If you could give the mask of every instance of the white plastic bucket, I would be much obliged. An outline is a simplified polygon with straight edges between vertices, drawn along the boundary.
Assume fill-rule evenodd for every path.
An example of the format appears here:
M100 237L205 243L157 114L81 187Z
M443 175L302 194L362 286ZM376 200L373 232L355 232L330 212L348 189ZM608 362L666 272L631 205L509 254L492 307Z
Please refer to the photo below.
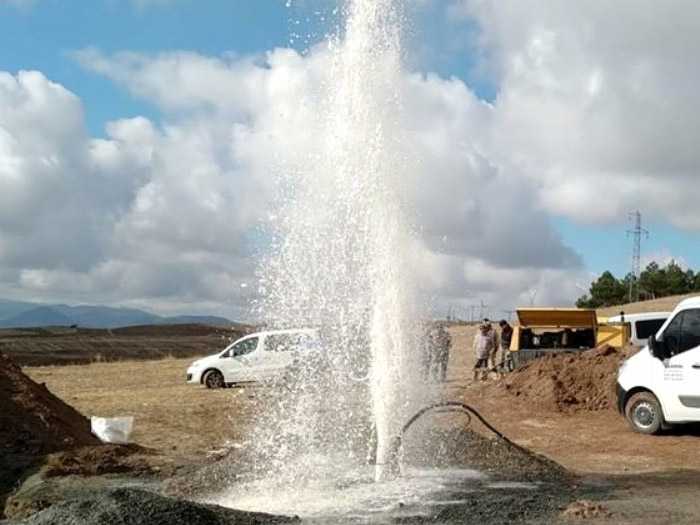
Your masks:
M128 417L120 417L106 418L93 416L91 419L91 431L96 436L104 443L124 444L128 444L133 427L134 418L130 416Z

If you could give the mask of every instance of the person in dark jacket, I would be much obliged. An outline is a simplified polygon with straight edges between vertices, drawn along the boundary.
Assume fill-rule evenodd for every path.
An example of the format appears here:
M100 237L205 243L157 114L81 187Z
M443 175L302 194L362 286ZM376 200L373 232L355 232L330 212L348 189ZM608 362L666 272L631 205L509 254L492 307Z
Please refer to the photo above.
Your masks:
M501 349L500 362L498 366L499 373L502 374L509 370L508 364L512 362L512 358L510 354L510 348L513 335L513 329L506 320L503 319L498 323L501 330L500 337L500 345Z

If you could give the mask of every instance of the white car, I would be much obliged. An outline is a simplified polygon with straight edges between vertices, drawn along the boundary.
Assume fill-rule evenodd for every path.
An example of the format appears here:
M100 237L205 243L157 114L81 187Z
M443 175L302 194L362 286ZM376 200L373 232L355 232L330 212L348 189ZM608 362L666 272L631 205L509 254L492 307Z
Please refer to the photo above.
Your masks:
M622 364L618 373L617 392L619 409L634 430L642 433L653 434L673 424L700 422L700 296L682 301L655 335L650 336L647 346Z
M608 318L609 323L617 323L626 322L630 324L630 343L636 346L642 347L646 345L649 337L657 333L671 314L671 312L644 312L646 313L626 314L622 314Z
M303 359L304 355L319 349L318 333L310 328L300 330L286 330L266 331L254 333L237 340L219 353L194 361L187 371L187 383L202 384L209 388L219 388L239 383L266 381L279 376L289 369L299 358Z

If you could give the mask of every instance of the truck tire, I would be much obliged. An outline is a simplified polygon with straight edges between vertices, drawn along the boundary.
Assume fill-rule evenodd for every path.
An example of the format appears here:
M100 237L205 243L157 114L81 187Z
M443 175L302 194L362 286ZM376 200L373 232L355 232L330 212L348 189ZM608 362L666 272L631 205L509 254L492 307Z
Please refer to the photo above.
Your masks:
M625 415L628 422L632 429L637 432L650 435L659 433L664 423L661 407L656 397L650 392L638 392L630 397L625 406Z
M206 372L203 378L203 384L209 389L220 388L224 388L224 378L220 371L213 369Z

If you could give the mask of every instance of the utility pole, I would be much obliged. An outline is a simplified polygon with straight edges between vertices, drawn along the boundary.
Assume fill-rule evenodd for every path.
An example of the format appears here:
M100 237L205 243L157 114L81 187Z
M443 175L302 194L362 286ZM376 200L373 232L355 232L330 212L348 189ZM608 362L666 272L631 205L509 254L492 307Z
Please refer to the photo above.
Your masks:
M474 323L473 322L475 321L476 313L476 309L479 307L476 305L471 305L469 306L470 312L470 322Z
M509 317L507 317L507 318L509 322L512 321L513 315L514 314L516 313L516 310L500 310Z
M530 302L530 306L533 307L535 303L536 298L538 291L536 288L533 288L528 291Z
M480 319L483 319L487 317L486 313L488 313L487 307L488 307L483 300L480 300L479 309L480 316L479 314Z
M633 241L632 268L632 272L633 278L630 282L629 289L629 302L635 302L639 300L639 281L641 273L641 241L643 237L648 239L649 235L648 230L642 228L641 212L637 210L629 213L629 218L633 223L633 229L627 231L627 235L632 237Z

